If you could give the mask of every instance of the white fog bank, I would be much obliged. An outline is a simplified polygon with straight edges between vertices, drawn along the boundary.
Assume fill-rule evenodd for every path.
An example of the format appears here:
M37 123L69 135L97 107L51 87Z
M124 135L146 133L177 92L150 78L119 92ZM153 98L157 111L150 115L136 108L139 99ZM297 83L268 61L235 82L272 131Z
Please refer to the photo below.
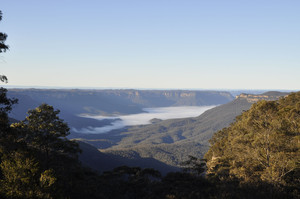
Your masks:
M106 133L112 130L123 128L126 126L143 125L152 123L149 121L155 118L163 120L172 119L195 117L199 116L207 110L208 110L217 106L182 106L180 107L170 107L150 108L146 108L142 109L147 112L145 113L134 114L128 115L123 115L112 117L107 117L99 115L100 116L85 116L83 117L98 119L98 120L109 119L119 119L119 120L112 122L111 125L93 128L87 128L79 130L73 129L75 132L82 133L89 133L93 134Z

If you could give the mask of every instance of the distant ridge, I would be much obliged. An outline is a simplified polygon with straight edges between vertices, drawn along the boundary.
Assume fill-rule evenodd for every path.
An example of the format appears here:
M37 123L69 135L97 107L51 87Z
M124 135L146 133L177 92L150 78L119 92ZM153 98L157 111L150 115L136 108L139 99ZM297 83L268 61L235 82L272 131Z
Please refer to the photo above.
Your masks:
M10 97L19 99L19 104L15 105L10 117L20 120L24 119L28 110L36 107L43 103L46 103L61 111L61 116L71 127L78 128L85 128L89 126L94 127L100 127L109 124L110 121L99 121L94 119L77 117L81 114L96 115L119 115L140 113L144 112L143 108L178 106L196 106L222 104L232 101L233 97L229 92L221 91L200 91L178 90L135 90L131 89L123 90L124 89L116 90L109 89L107 90L91 90L69 89L8 89L8 96Z
M171 166L178 167L181 163L187 159L188 155L192 155L201 158L205 154L209 147L209 140L215 132L227 126L235 120L236 116L249 109L253 103L259 100L274 100L287 95L289 93L273 92L269 92L259 95L252 95L242 94L232 101L209 110L197 117L193 118L177 119L173 120L157 121L156 123L144 126L129 128L127 131L111 133L107 138L103 135L92 135L82 140L96 146L104 153L112 155L116 155L125 157L131 153L135 153L144 158L152 158ZM98 143L97 139L101 139L101 144L96 144ZM140 165L137 161L135 166Z

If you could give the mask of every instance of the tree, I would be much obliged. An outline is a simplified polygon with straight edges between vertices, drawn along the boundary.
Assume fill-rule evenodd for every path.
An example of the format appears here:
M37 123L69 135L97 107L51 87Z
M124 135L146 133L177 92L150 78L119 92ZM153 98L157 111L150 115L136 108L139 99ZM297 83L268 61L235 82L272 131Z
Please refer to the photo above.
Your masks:
M196 157L189 155L188 157L189 159L181 164L183 167L183 171L188 173L200 176L203 175L206 169L206 163L204 159L200 159Z
M0 165L3 174L3 178L4 179L0 180L1 186L0 191L9 198L52 198L50 193L53 186L56 180L53 173L53 170L48 170L42 171L39 166L39 162L29 153L21 150L17 150L10 153L8 157L5 157L3 161Z
M6 89L2 87L0 89L0 147L2 146L1 144L1 140L5 135L9 129L9 125L8 116L7 114L11 111L12 107L13 104L17 103L17 100L7 98L7 89ZM4 33L0 32L0 53L5 52L8 48L8 46L4 43L7 37L8 36ZM0 82L3 82L7 83L7 77L3 75L0 75ZM0 22L2 19L2 13L0 10Z
M4 52L10 48L5 44L5 42L7 38L7 34L0 32L0 53ZM7 77L3 75L0 75L0 81L5 82L7 82ZM0 22L2 19L2 13L0 10Z
M205 157L209 161L207 162L208 170L208 174L216 176L220 179L226 180L236 178L244 182L266 182L274 185L300 187L300 96L300 92L293 93L288 96L277 101L260 101L252 106L251 109L245 112L237 118L235 122L228 127L215 134L211 140L211 146Z
M7 89L1 87L0 90L0 163L1 161L1 153L2 153L10 147L11 147L11 143L10 142L11 138L13 135L12 130L10 127L8 114L12 109L12 105L16 103L17 103L17 99L9 99L7 96Z
M5 44L5 40L7 39L7 34L0 32L0 53L4 52L10 48ZM2 13L0 10L0 22L2 19Z
M80 152L79 146L76 142L68 140L66 137L70 134L68 125L64 121L58 117L60 110L55 110L51 105L43 104L33 110L30 110L26 119L18 123L12 124L12 127L18 131L23 135L22 140L26 142L29 148L33 148L41 153L43 162L43 166L47 169L54 166L60 163L56 161L60 158L64 158L77 159L78 152Z
M0 90L0 198L77 198L75 196L81 193L79 187L83 182L81 177L86 178L85 173L78 160L77 155L80 150L76 142L68 140L66 137L70 133L67 124L63 120L58 117L59 111L48 105L44 104L33 110L29 111L29 116L23 121L10 125L8 114L12 109L12 105L18 102L16 99L9 99L7 96L7 89L1 87ZM9 49L5 42L8 35L0 32L0 54ZM7 77L0 74L0 82L7 83ZM0 10L0 22L2 19L2 13Z
M1 87L0 90L0 137L1 135L0 140L4 131L6 131L8 127L8 118L7 114L10 110L11 111L12 104L16 103L18 101L14 100L8 99L6 95L7 94L7 90ZM8 48L8 46L4 43L7 37L8 36L4 33L0 32L0 53L5 52ZM0 75L0 81L3 82L7 82L7 77L3 75ZM2 13L0 10L0 22L2 19Z
M17 99L11 99L7 98L7 89L6 89L2 87L0 89L0 164L1 162L1 157L4 152L10 144L8 141L8 139L11 133L11 129L9 126L9 121L8 114L11 110L13 104L17 103ZM5 43L5 42L7 38L7 34L0 32L0 53L2 53L9 49L9 48ZM7 82L8 80L6 76L2 75L0 75L0 82L8 83ZM0 22L2 19L2 13L0 10Z
M51 105L43 104L38 107L28 112L28 116L22 121L11 125L13 132L13 143L16 148L13 152L17 152L23 155L21 156L8 156L3 164L2 168L5 175L3 182L8 185L6 191L10 189L17 190L13 196L18 196L17 193L24 189L27 194L32 193L41 198L67 198L74 192L73 188L78 180L76 177L81 168L77 157L80 150L78 144L74 141L69 140L65 137L70 134L68 125L63 120L58 117L60 110L55 110ZM21 181L17 180L9 178L13 173L20 178L29 179L26 181ZM29 166L35 166L36 170L28 171ZM31 186L26 186L28 183L36 186ZM20 185L15 188L13 185ZM22 167L22 162L26 163ZM10 165L9 167L4 165Z

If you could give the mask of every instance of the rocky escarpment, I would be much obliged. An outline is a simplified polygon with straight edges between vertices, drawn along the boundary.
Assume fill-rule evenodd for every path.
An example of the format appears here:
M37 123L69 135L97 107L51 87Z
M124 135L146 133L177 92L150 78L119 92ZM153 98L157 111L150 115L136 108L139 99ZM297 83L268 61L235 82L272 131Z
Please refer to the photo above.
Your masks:
M143 90L123 89L91 90L69 89L71 90L61 89L9 89L8 95L19 99L20 105L16 105L14 109L15 116L19 116L22 113L21 117L23 118L27 110L33 108L42 103L47 103L65 112L66 111L75 114L93 114L102 115L125 114L130 114L143 112L142 108L157 107L184 106L199 106L224 104L232 100L233 96L229 92L219 91L203 91L181 90Z
M224 104L232 100L233 98L229 92L219 91L204 91L182 90L148 90L118 89L96 90L88 89L84 90L78 89L9 89L8 94L10 98L15 98L19 99L19 103L15 105L9 117L19 120L23 120L25 117L28 110L33 109L43 103L46 103L61 111L60 116L68 123L71 128L75 128L77 129L91 127L99 127L107 125L114 121L111 120L98 120L90 118L83 118L78 115L104 115L108 116L134 114L144 112L143 108L159 107L182 106L200 106Z
M270 101L278 100L280 98L288 95L289 94L284 92L280 92L270 91L272 92L267 92L259 95L249 94L247 94L243 93L237 96L236 95L236 99L245 99L250 103L255 103L261 100L265 100Z

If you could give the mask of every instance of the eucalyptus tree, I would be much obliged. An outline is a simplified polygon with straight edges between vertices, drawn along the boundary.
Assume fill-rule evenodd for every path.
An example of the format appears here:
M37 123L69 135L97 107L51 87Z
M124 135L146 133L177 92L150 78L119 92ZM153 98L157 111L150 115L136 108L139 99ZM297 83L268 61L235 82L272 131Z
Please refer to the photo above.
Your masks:
M266 182L274 185L300 187L300 96L300 92L291 94L277 101L260 101L252 106L250 109L237 118L235 122L228 127L215 134L211 140L211 146L205 157L207 160L208 174L216 177L220 179L232 179L236 178L245 182Z

